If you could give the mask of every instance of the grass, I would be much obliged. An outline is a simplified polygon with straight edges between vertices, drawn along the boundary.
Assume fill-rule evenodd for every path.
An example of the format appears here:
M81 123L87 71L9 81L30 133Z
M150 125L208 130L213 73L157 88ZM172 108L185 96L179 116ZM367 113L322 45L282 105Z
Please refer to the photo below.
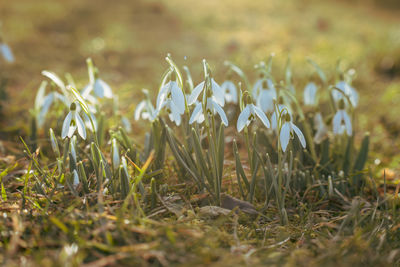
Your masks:
M400 218L398 214L398 163L399 141L397 137L400 127L397 120L398 90L400 86L399 11L377 5L373 2L359 3L352 1L254 1L245 4L241 1L134 1L130 3L99 1L95 4L88 1L43 1L39 3L23 0L3 6L0 11L5 39L14 51L17 61L13 66L0 63L1 77L7 81L6 98L2 105L0 140L0 176L3 183L0 226L0 262L6 265L84 265L95 266L118 265L214 265L218 266L269 265L323 266L398 265L400 256ZM133 109L142 97L141 88L149 88L152 98L156 95L161 75L167 66L162 60L169 51L179 65L190 65L195 83L202 79L202 59L207 58L218 81L224 81L227 69L222 63L227 59L242 67L253 82L257 78L252 66L275 51L273 75L282 79L287 56L291 55L296 88L299 93L312 75L313 68L305 63L307 56L319 63L332 80L338 58L343 60L343 68L354 68L358 74L353 84L360 93L360 105L357 109L356 144L358 148L365 131L370 131L371 142L366 179L368 184L361 194L322 196L313 184L307 191L294 191L287 195L286 204L289 222L283 227L275 204L265 207L258 191L253 205L263 216L217 210L212 212L206 208L212 201L207 194L199 193L194 183L183 180L176 170L174 157L168 152L155 200L141 199L137 202L132 194L125 201L92 189L86 195L81 187L77 188L78 197L68 188L54 190L57 176L46 128L38 130L39 150L26 154L19 135L29 142L30 129L28 109L32 108L37 88L43 78L40 74L44 68L60 73L70 72L81 87L88 81L84 58L93 57L103 79L110 83L120 100L121 113L133 121ZM223 189L228 194L240 198L231 146L225 146ZM143 149L144 134L151 128L144 121L133 122L132 140ZM52 117L54 130L61 129L63 110L58 110ZM43 183L44 173L52 178L43 193L34 186ZM44 171L41 175L31 159L37 159ZM103 144L102 151L109 160L109 144ZM226 136L240 138L227 128ZM151 192L150 181L144 181L147 192ZM244 143L239 141L240 151L245 154ZM81 145L79 153L90 151ZM130 173L137 175L131 165ZM249 167L245 164L246 175Z

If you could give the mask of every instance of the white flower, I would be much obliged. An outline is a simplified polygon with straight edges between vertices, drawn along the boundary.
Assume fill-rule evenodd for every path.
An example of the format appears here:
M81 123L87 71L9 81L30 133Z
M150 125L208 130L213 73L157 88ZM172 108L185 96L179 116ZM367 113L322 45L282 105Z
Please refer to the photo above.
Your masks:
M228 80L223 83L222 82L221 88L223 91L225 95L225 99L227 103L232 103L237 104L238 100L237 91L237 89L235 85L232 81Z
M171 121L176 123L177 126L179 126L181 122L181 115L183 114L180 110L171 99L167 99L167 100L163 102L162 107L161 105L160 110L156 110L156 112L157 116L161 109L165 108L168 114Z
M332 91L332 95L335 101L337 102L342 99L344 98L343 94L347 96L350 100L352 106L355 107L358 105L359 97L358 92L352 87L344 81L339 81L336 85L335 87L337 88ZM337 89L338 89L342 92L339 92Z
M275 109L274 111L271 118L271 128L275 130L276 129L277 129L278 122L277 119L279 118L279 114L277 116L276 111ZM288 111L291 116L290 110L289 112L288 108L285 105L281 104L279 104L278 107L279 113L282 113L281 114L282 118Z
M205 119L204 115L202 111L202 103L198 101L195 102L195 107L192 113L192 115L189 121L190 125L191 124L196 121L199 124L203 123Z
M314 137L314 141L316 144L320 144L328 134L328 129L324 121L320 112L319 112L315 114L314 121L314 128L316 129L316 133Z
M239 133L244 127L249 125L252 121L256 119L256 116L261 120L264 125L268 128L270 127L270 123L267 117L263 111L258 107L253 104L248 104L242 111L239 116L237 122L237 129Z
M221 88L215 81L212 77L210 80L211 84L211 88L212 94L215 98L215 100L219 105L223 107L225 103L225 99L224 92ZM195 103L198 97L203 90L206 86L205 81L203 81L194 88L188 100L188 104L191 105Z
M86 139L86 130L85 125L82 119L79 115L79 114L76 110L76 104L72 103L70 107L70 111L67 115L63 123L62 129L62 133L61 135L62 139L64 139L68 136L70 138L72 137L76 129L77 129L79 134L82 138L82 139Z
M144 121L145 120L153 121L155 117L155 112L154 108L148 100L142 100L137 106L135 110L134 118L137 122L141 117Z
M275 87L272 80L270 79L261 78L256 81L253 87L252 92L253 99L258 99L262 89L270 89L276 91ZM267 86L265 86L265 81L267 84Z
M315 106L317 103L317 91L318 89L315 83L311 82L305 86L303 94L303 100L305 105L310 106Z
M91 83L87 84L82 91L82 96L86 99L92 91L96 97L103 98L112 98L113 96L113 94L110 86L105 82L99 78L97 78L93 84Z
M228 120L226 115L224 111L217 101L213 97L209 97L208 99L207 97L207 102L206 111L209 115L218 113L221 119L222 123L226 126L228 126ZM198 102L195 107L192 113L191 117L189 121L189 125L196 121L198 123L202 123L204 120L203 106L202 103Z
M177 82L171 80L166 84L162 87L158 94L157 98L156 107L157 111L161 110L162 107L166 101L171 100L178 111L181 116L184 112L185 110L185 97L182 90L179 86Z
M3 56L3 57L7 62L12 63L15 61L13 54L10 48L7 44L3 43L1 43L0 46L0 51Z
M300 142L304 149L306 146L306 142L303 134L299 128L295 125L292 123L290 114L286 113L284 118L285 122L282 126L280 130L280 137L279 135L282 150L285 152L291 138L294 138L293 130L299 139L301 141Z
M344 109L339 109L335 115L332 122L333 126L333 133L336 135L342 135L346 130L347 135L350 136L352 135L352 126L350 118L347 113Z
M268 112L272 112L274 109L274 98L276 101L276 97L277 97L275 88L271 80L264 80L262 84L262 86L257 99L257 104L261 109L263 111L266 113Z

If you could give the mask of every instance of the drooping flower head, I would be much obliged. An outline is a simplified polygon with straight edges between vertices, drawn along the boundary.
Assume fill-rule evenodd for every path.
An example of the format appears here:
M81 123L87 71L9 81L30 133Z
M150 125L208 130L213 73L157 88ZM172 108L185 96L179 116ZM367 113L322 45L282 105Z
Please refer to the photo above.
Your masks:
M162 109L166 110L169 116L170 120L174 122L179 126L181 122L181 116L185 113L186 100L182 89L176 80L175 70L172 70L171 75L171 80L162 87L157 97L156 109L155 113L157 117Z
M185 109L185 97L183 91L183 89L181 88L176 80L176 74L174 70L172 70L170 77L170 81L169 81L164 85L162 87L158 94L157 98L156 107L157 111L159 111L164 104L166 102L170 100L175 106L181 115L184 113Z
M235 84L230 80L226 80L223 84L222 82L221 88L224 93L226 102L228 103L232 103L237 104L238 100L237 92L237 88Z
M261 89L258 96L256 100L257 102L257 106L259 106L264 113L265 111L265 113L274 111L274 100L276 100L277 96L275 87L272 81L273 80L267 79L269 80L263 80L262 84Z
M237 121L237 128L238 132L242 131L244 127L249 125L251 122L256 120L256 117L258 117L264 125L268 128L270 127L270 123L267 117L263 111L258 107L253 104L250 95L246 95L246 104L244 108L240 114Z
M204 70L205 80L203 81L194 88L188 99L188 104L191 105L195 103L197 99L201 92L205 93L206 89L212 90L211 91L215 101L222 107L223 107L225 103L225 99L224 92L219 85L215 81L209 69L208 65L205 60L203 60Z
M310 82L305 86L303 94L303 99L304 105L309 106L316 106L317 104L317 92L318 88L314 82Z
M76 130L78 130L78 134L83 138L81 139L86 139L86 131L85 124L77 111L77 107L75 103L74 101L70 106L70 110L63 122L61 138L64 139L67 137L71 138Z
M351 86L346 82L342 80L343 81L339 81L335 86L335 88L332 92L332 95L336 103L337 103L346 96L350 99L350 104L351 102L352 107L357 107L359 99L359 95L357 91Z
M197 102L190 119L188 124L192 124L194 122L200 123L204 122L205 118L206 115L211 116L215 116L213 115L218 114L220 116L222 123L226 126L228 126L228 120L226 115L224 111L213 95L212 95L209 91L208 96L205 100L205 105L201 102ZM205 107L206 111L204 114L203 110L203 107Z
M224 93L222 90L212 77L211 72L207 63L204 59L203 61L204 71L205 76L205 80L201 83L194 89L189 97L189 101L188 101L190 105L196 103L196 105L192 113L189 123L191 124L196 121L197 123L201 123L206 120L206 116L213 116L217 113L220 117L222 122L225 126L228 126L228 122L227 117L222 107L225 105ZM197 99L201 92L203 92L202 102L196 102Z
M98 70L93 64L92 60L89 58L87 61L89 76L89 84L87 84L84 88L81 93L83 98L85 99L93 92L94 95L99 98L113 98L113 94L111 88L106 82L99 78L98 71Z
M339 107L334 117L332 122L333 126L333 133L336 135L343 135L345 131L349 137L352 135L352 124L350 118L345 109L345 104L343 99L341 99L339 103Z
M279 136L281 147L283 152L285 152L289 143L290 139L294 139L294 133L296 134L299 139L300 142L304 149L306 146L306 142L303 134L299 128L292 122L292 118L290 114L286 112L287 113L283 114L282 119L284 120L283 123L282 127L281 127Z
M326 125L320 112L317 112L314 116L314 127L316 130L316 132L314 138L314 142L317 144L319 144L324 140L328 133L328 129Z

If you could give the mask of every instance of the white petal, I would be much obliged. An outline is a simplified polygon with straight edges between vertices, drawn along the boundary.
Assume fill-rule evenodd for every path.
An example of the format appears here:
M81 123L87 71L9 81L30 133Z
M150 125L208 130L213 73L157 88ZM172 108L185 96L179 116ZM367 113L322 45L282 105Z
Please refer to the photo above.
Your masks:
M14 58L13 54L11 50L7 44L1 44L0 47L1 52L5 60L10 63L14 62Z
M295 125L292 122L292 128L298 137L300 141L300 142L304 149L306 146L306 141L304 136L300 129Z
M174 103L178 109L180 114L183 114L185 111L185 97L182 90L175 81L172 81L171 84L171 89L172 99Z
M350 136L352 135L352 126L350 118L347 113L343 110L342 113L342 117L344 121L346 129L347 135Z
M327 127L324 124L323 127L318 128L318 129L314 137L314 141L316 144L320 144L324 139L327 135L328 131Z
M74 125L70 125L69 129L68 127L68 132L67 136L70 138L72 138L76 130L76 126Z
M317 88L315 84L316 83L311 82L307 84L304 90L303 96L304 104L306 105L310 105L312 106L316 104L316 98Z
M339 109L339 111L335 114L335 115L332 122L333 128L333 133L337 135L340 134L340 129L342 118L342 114Z
M217 102L213 101L212 102L212 103L214 107L214 108L219 115L220 115L222 123L226 126L228 126L228 120L224 111L222 108Z
M169 82L163 86L159 92L157 96L156 105L156 109L161 109L161 107L165 101L169 91L169 88L170 82Z
M268 89L275 91L275 87L272 80L270 79L267 80Z
M79 184L79 177L77 172L76 169L73 171L73 185L76 186Z
M170 115L171 120L174 121L175 121L176 125L179 126L181 121L181 116L179 112L179 110L175 104L171 101L169 101L169 104L171 109L171 113L172 117Z
M212 77L211 82L212 91L217 103L221 106L223 107L225 103L225 99L224 92L220 87L215 81Z
M112 91L110 87L107 83L100 79L96 79L94 86L94 92L97 96L101 98L105 97L108 98L112 98Z
M240 132L241 132L247 123L250 115L250 107L251 106L247 105L240 114L237 121L237 131Z
M270 128L270 123L266 115L259 107L253 106L255 114L257 115L264 125L268 128Z
M64 120L62 128L61 138L64 139L67 137L71 123L72 118L72 114L73 113L69 112Z
M258 98L258 106L265 112L270 112L274 110L273 97L272 92L269 90L262 90Z
M50 93L45 97L44 98L41 108L38 118L38 127L40 128L42 125L44 121L44 119L52 103L54 98L54 94L52 93Z
M222 89L225 95L225 98L228 103L233 103L237 104L237 90L235 84L231 81L227 80L221 85L221 89Z
M286 122L285 122L281 129L280 134L280 139L281 147L283 151L284 152L285 152L289 142L290 136L290 123Z
M189 97L188 101L188 105L192 105L197 99L204 87L204 83L206 83L203 81L194 88L190 96Z
M277 127L277 116L275 111L272 115L271 120L271 127L272 129L276 129Z
M140 114L141 115L146 105L146 100L142 100L137 106L135 110L135 112L134 117L137 122L140 118Z
M262 79L260 79L256 81L253 87L252 92L253 99L257 99L260 93L260 91L262 88L262 84L264 80Z
M197 103L197 104L194 109L192 113L191 117L189 121L189 124L191 124L195 121L198 121L199 118L202 113L202 105L201 103Z
M79 134L85 141L86 137L86 130L85 125L82 119L77 112L75 115L75 121L78 131Z

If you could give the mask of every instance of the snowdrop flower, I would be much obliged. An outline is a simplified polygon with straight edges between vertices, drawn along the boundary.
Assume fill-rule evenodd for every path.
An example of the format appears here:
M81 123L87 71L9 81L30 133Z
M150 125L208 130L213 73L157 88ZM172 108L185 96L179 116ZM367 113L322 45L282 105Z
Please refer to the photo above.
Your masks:
M344 109L344 103L343 98L339 103L339 108L334 117L332 122L333 126L333 133L336 135L342 135L346 130L347 135L350 136L352 135L352 126L350 118L346 111Z
M314 137L314 141L316 144L320 144L327 135L328 133L328 129L324 121L320 112L317 112L314 117L314 128L316 129L316 133Z
M223 107L225 103L225 99L224 92L221 88L215 81L213 78L209 78L197 85L193 90L188 100L188 104L191 105L195 103L197 99L200 94L206 87L207 86L206 82L210 82L210 84L211 90L215 100L214 100L219 106Z
M278 104L278 113L279 111L278 115L275 109L274 111L271 118L271 128L275 130L277 129L278 123L279 113L282 116L289 112L290 116L291 115L290 111L288 109L285 105L281 104Z
M146 99L147 100L142 100L137 106L135 110L134 117L134 118L137 122L141 117L141 119L146 120L153 121L155 118L155 112L154 108L150 102L150 101Z
M260 119L263 124L268 128L270 127L270 123L267 117L263 111L258 107L251 103L250 103L246 105L246 106L242 111L239 116L237 122L237 128L238 132L242 131L242 129L256 119L256 116Z
M83 138L81 139L86 139L86 130L85 125L82 119L76 109L77 109L76 104L73 102L70 106L70 111L67 115L63 123L62 129L62 133L61 135L62 139L64 139L68 136L70 138L72 137L76 129L77 130L78 130L79 135Z
M206 109L207 114L212 115L218 113L221 119L222 123L226 126L228 126L228 120L226 115L223 109L222 108L213 96L207 98L207 102ZM199 102L198 102L195 107L192 113L191 117L189 121L189 125L196 121L197 123L201 123L203 122L205 117L203 111L203 104Z
M257 99L259 96L261 92L261 90L266 89L271 89L275 91L276 91L275 87L272 80L270 79L266 79L262 74L260 78L255 82L253 87L252 92L253 99ZM266 81L266 85L265 83Z
M352 106L355 107L358 105L359 97L358 92L352 87L347 83L344 81L339 81L335 86L337 89L335 89L332 91L332 95L334 99L337 102L344 98L343 94L347 96L350 100ZM338 88L341 92L340 92L337 90Z
M232 81L228 80L223 83L222 82L221 88L224 93L226 102L228 103L232 103L237 104L238 101L237 90L236 86Z
M274 98L276 101L276 97L277 97L275 88L271 80L265 80L262 82L262 86L257 99L257 106L259 106L264 113L265 111L265 113L274 111Z
M168 114L171 121L176 123L175 124L178 126L179 126L181 122L181 116L183 113L183 112L181 113L181 111L172 100L173 99L167 99L167 100L163 102L162 107L161 105L160 110L156 110L156 114L158 114L159 113L161 109L165 108Z
M96 78L94 82L95 83L90 83L83 88L81 95L86 99L93 90L94 95L99 98L112 98L113 96L112 90L111 88L106 82L99 78Z
M262 77L264 76L261 76L254 84L253 88L252 89L252 93L253 99L258 99L259 95L261 91L263 82L266 79Z
M176 78L172 77L170 81L163 86L159 92L157 97L156 108L159 111L166 101L171 100L181 116L184 113L185 109L185 97L183 93L183 90L181 89L176 81ZM173 72L172 75L175 76L175 72Z
M305 86L303 94L303 101L305 105L310 106L315 106L317 103L317 91L318 89L315 83L314 82L310 82Z
M199 124L203 123L205 119L204 115L202 111L202 103L198 101L195 102L195 107L193 111L192 115L189 122L191 125L194 121L195 122ZM198 113L200 114L197 114Z
M306 142L303 134L299 128L295 125L292 122L291 115L287 112L283 117L285 121L280 130L280 134L279 137L281 145L282 151L285 152L291 138L294 138L293 130L299 139L301 141L300 142L304 149L306 146Z
M7 44L3 43L0 43L0 51L3 57L7 62L12 63L14 62L14 57L12 52L10 48Z

